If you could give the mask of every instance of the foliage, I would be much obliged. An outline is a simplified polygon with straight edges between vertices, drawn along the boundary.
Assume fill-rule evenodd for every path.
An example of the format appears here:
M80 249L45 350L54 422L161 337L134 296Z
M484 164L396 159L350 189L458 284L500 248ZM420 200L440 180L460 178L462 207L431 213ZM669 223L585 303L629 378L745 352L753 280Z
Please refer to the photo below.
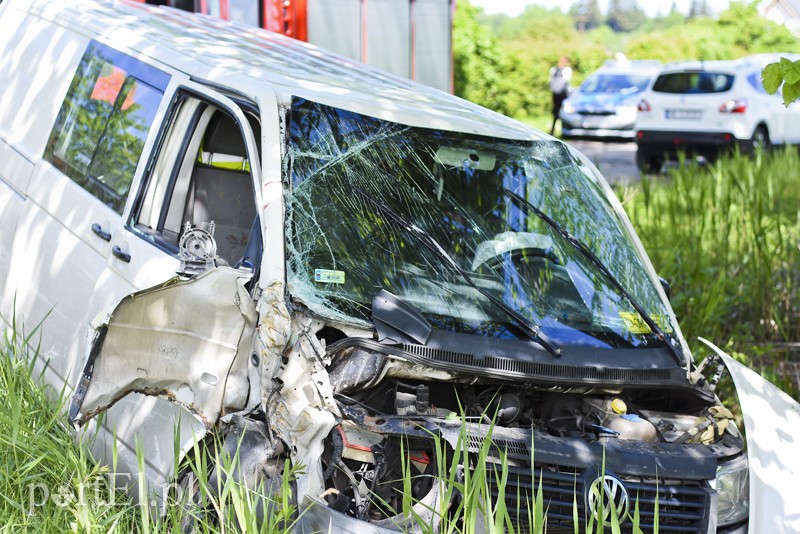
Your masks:
M573 71L573 87L581 82L585 76L598 68L608 56L603 43L588 38L576 30L571 18L557 10L549 10L536 6L530 6L518 17L485 17L466 1L458 1L454 25L454 43L455 83L457 95L510 116L519 118L543 116L550 113L551 99L548 82L549 70L563 54L570 57Z
M135 507L129 503L127 497L117 493L109 484L105 469L93 466L88 462L86 449L74 444L62 420L62 414L36 382L34 369L37 356L28 346L33 334L27 337L12 329L0 345L0 404L3 408L0 418L0 476L3 497L0 501L0 515L3 519L3 529L12 532L130 532L134 530Z
M646 22L647 17L637 0L610 0L608 10L607 19L607 23L610 28L617 32L630 32L638 29Z
M792 103L800 98L800 60L794 62L782 57L779 62L769 64L762 70L762 79L765 90L771 94L775 94L783 85L782 94L785 106L788 106Z
M648 33L654 31L662 30L682 25L686 22L686 16L678 10L675 2L673 2L670 11L665 15L660 15L651 21L651 24L646 25L644 29L644 33Z
M719 19L695 18L682 25L674 26L649 34L642 34L632 39L627 45L625 51L629 58L658 59L665 62L669 61L693 59L702 60L732 59L754 53L775 52L797 49L800 45L800 41L786 28L759 16L755 4L732 3L730 7L720 15ZM663 46L666 41L671 46Z
M277 499L268 499L261 494L230 481L238 459L222 455L204 456L195 452L184 464L197 482L198 494L206 504L205 509L186 505L189 492L169 494L163 517L158 508L135 504L129 496L115 488L110 468L96 464L91 458L90 447L93 436L87 434L81 442L74 441L65 423L65 393L42 388L37 369L38 353L30 347L36 331L25 336L12 328L0 344L0 404L4 408L0 415L0 515L3 519L2 532L58 533L67 532L97 533L134 532L161 534L184 532L187 525L195 526L195 532L264 532L279 534L291 532L295 513L285 477ZM225 476L216 478L220 486L214 487L209 476L213 467L225 472ZM142 472L144 459L140 453L139 460ZM264 520L264 509L271 511Z
M576 26L579 31L591 30L600 27L604 21L604 17L599 6L598 0L579 0L573 4L570 10L570 16L575 20Z
M477 21L478 9L465 2L460 2L455 12L453 41L455 94L461 97L499 112L511 115L517 114L520 110L508 103L518 97L510 86L512 74L516 71L513 60L509 59L487 27Z
M711 12L708 7L707 0L692 0L690 6L688 18L709 17L711 16Z
M708 168L684 167L674 172L667 183L654 182L645 178L635 190L619 190L625 207L657 271L672 283L673 306L690 343L698 336L705 337L733 352L745 353L754 368L763 367L766 376L797 397L793 375L789 373L788 343L800 339L800 247L800 212L800 190L795 185L800 158L795 148L773 153L759 153L753 159L738 155L720 160Z

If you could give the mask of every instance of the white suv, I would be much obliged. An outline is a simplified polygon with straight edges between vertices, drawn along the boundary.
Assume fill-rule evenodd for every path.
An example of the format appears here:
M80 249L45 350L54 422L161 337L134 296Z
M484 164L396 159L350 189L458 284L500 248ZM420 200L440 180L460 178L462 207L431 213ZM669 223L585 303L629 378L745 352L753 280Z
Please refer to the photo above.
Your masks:
M751 151L760 145L800 143L800 106L796 104L784 108L780 95L768 95L761 84L761 70L768 63L777 60L782 56L763 54L730 61L683 62L666 65L641 97L636 122L637 165L644 172L657 172L665 159L683 150L693 155L712 157L722 149L728 149L738 146L744 151Z

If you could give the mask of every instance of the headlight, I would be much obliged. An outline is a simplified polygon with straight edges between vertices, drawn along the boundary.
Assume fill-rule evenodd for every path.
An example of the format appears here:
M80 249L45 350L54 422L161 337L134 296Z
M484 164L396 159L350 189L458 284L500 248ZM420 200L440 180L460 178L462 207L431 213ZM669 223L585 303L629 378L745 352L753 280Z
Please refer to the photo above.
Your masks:
M562 105L562 112L570 114L575 112L575 108L573 104L567 101L565 101Z
M723 526L733 524L741 521L748 517L749 511L749 474L748 463L745 453L737 458L718 467L716 479L716 487L718 495L718 525Z

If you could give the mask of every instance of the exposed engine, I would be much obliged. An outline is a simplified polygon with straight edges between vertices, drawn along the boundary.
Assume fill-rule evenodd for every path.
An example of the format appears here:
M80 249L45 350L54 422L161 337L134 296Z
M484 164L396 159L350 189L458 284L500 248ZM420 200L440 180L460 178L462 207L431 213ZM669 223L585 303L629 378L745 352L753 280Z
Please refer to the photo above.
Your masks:
M537 459L563 456L571 461L582 444L602 444L596 451L617 445L634 459L662 453L674 455L676 447L713 448L712 455L736 454L741 448L741 439L730 414L723 406L692 397L685 391L639 388L544 387L535 383L451 375L375 351L350 347L342 349L334 342L328 371L334 396L346 419L328 435L323 456L325 497L330 508L379 525L398 526L404 493L404 479L411 480L411 502L431 502L436 496L434 480L440 471L436 464L436 436L451 444L444 452L450 455L458 429L467 428L471 457L463 463L473 462L487 432L492 432L492 441L504 444L510 465L533 473L531 441L535 444ZM582 459L570 467L578 477ZM674 469L676 476L682 468L665 463L665 470ZM564 465L546 467L550 471L564 469Z

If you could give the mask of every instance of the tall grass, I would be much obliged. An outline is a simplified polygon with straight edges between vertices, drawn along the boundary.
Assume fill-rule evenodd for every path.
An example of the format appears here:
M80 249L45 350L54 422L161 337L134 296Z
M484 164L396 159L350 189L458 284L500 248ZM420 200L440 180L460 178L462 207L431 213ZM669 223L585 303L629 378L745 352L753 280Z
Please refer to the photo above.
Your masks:
M736 154L719 160L707 167L681 165L664 180L643 179L639 185L618 190L618 194L657 271L671 282L673 306L690 344L700 335L726 348L798 398L794 372L788 372L798 360L790 349L790 344L800 342L800 158L796 149L786 149L747 157Z
M95 465L89 460L85 449L74 444L66 427L60 410L36 383L34 372L36 352L30 348L29 339L12 329L6 335L0 348L0 471L0 515L3 519L0 529L9 532L130 532L136 529L136 510L127 499L109 486L105 468Z
M39 354L30 346L31 336L26 337L12 328L5 335L0 346L0 503L0 532L62 533L67 532L95 533L181 533L188 526L201 533L220 532L260 532L280 534L292 531L297 514L289 487L292 471L287 465L286 474L275 497L267 498L261 488L249 489L232 481L238 465L238 453L231 455L218 451L221 441L215 437L204 443L197 443L191 455L181 464L181 478L193 481L169 494L163 516L158 508L136 503L113 486L109 467L96 464L84 444L74 441L66 425L63 408L66 395L49 395L41 388L34 366ZM144 469L144 458L139 454L140 472ZM138 482L140 492L146 481L142 478Z

